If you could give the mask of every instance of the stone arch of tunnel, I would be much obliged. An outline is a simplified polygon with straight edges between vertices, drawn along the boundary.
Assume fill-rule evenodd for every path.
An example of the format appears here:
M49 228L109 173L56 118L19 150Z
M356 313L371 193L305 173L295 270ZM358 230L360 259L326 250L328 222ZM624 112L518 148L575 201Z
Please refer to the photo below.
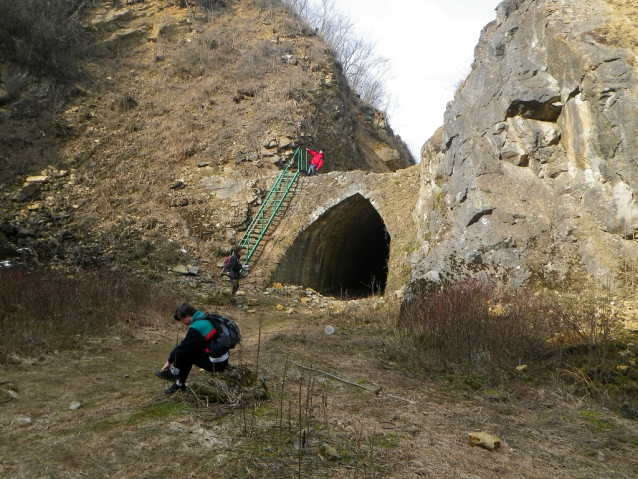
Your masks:
M355 194L329 209L299 235L280 261L274 275L275 281L309 287L325 295L346 295L352 297L357 297L384 292L387 280L387 270L391 239L382 217L368 199L359 194Z

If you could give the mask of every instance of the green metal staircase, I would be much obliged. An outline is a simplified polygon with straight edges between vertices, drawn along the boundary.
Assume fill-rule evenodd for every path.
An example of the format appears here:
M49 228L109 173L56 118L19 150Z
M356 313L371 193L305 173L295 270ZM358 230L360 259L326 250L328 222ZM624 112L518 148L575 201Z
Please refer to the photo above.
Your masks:
M261 242L264 238L269 227L270 227L280 211L288 194L292 191L295 183L301 173L307 170L308 164L308 158L307 151L302 148L298 148L287 165L281 172L276 181L255 215L239 243L246 251L245 262L249 262Z

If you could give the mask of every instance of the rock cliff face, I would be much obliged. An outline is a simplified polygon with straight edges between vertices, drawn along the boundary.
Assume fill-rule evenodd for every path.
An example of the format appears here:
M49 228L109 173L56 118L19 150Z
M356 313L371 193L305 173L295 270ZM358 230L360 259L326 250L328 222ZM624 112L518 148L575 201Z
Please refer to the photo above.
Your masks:
M603 284L619 285L638 262L638 248L635 238L638 227L638 207L634 198L638 182L638 5L632 0L505 0L497 9L497 19L485 27L475 53L473 69L446 110L444 127L422 148L422 179L420 199L415 210L421 247L414 257L414 280L437 281L486 274L519 284L537 281L547 284L567 286L588 276Z

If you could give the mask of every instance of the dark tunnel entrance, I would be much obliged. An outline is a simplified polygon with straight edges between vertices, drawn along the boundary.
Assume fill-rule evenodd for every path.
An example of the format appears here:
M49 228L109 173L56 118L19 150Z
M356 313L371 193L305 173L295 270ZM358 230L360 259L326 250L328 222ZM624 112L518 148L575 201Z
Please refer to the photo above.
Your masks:
M356 194L328 210L297 237L280 262L275 274L275 281L309 287L325 295L356 297L366 296L384 292L387 280L387 267L389 256L391 238L380 215L370 202L360 194Z

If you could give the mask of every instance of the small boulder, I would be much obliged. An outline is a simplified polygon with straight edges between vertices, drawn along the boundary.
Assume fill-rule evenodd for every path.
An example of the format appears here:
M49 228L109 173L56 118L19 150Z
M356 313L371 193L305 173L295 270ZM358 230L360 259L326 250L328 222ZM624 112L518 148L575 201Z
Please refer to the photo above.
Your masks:
M0 389L0 404L2 403L9 402L7 401L18 399L18 394L13 391L9 389L1 388Z
M278 139L279 148L282 149L287 148L292 146L292 142L289 138L283 137Z
M471 445L478 446L482 447L491 451L494 451L500 447L500 439L497 438L487 433L483 432L473 432L469 434L469 441Z
M178 265L174 267L173 268L172 270L174 273L187 275L190 274L189 271L189 267L184 265Z
M45 182L48 178L48 176L40 175L36 175L38 176L30 176L26 178L26 182L29 183L40 183Z
M332 446L326 443L325 443L321 446L320 451L321 455L327 459L329 461L336 461L340 459L340 456L336 449Z
M40 183L28 183L25 187L18 191L13 198L14 201L19 202L25 202L30 201L37 198L40 193L42 188Z
M186 187L186 185L183 179L177 179L170 185L170 189L181 189Z
M14 418L11 422L11 426L25 427L31 425L33 422L32 418L28 416L19 416Z

